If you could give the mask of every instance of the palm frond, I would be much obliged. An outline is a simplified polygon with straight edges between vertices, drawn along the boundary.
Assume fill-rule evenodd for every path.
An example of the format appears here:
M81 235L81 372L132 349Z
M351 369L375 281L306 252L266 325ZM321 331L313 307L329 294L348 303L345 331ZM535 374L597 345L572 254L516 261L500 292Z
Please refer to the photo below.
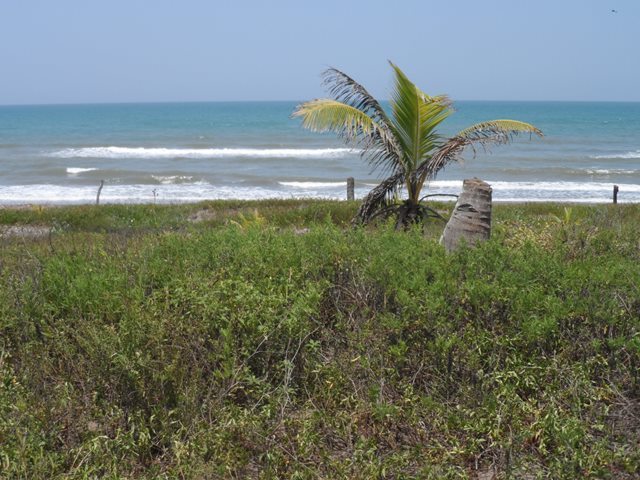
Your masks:
M356 107L332 99L317 99L302 104L297 107L291 116L302 118L303 127L318 132L332 131L336 133L352 146L361 148L363 156L373 164L384 165L390 170L395 171L399 162L395 139L391 135L390 130Z
M465 148L472 143L468 138L457 136L446 141L429 160L422 163L415 171L415 181L421 186L428 180L435 178L436 174L445 167L448 163L459 160Z
M414 170L424 158L428 156L433 149L437 148L440 138L435 131L436 127L452 113L449 100L446 96L431 97L427 95L408 79L404 73L395 65L391 64L396 74L394 90L392 95L393 125L395 133L405 153L404 166L407 170Z
M347 74L335 68L332 67L323 72L323 82L333 99L354 107L362 111L381 124L388 124L388 118L384 110L379 103L366 89Z
M542 131L530 124L516 120L504 119L499 119L477 123L457 133L457 137L465 138L473 142L479 142L484 144L493 143L508 143L515 136L522 133L534 134L543 137Z
M371 190L363 200L352 222L355 225L368 223L375 215L389 200L391 196L404 181L405 177L404 171L399 171L387 178Z
M447 107L452 108L453 103L449 96L444 94L441 94L433 96L428 95L422 91L414 84L408 78L400 68L392 62L390 60L389 62L396 74L396 81L398 76L402 78L404 82L407 82L415 87L419 94L422 98L425 103L433 103L441 105Z
M502 144L509 143L513 137L521 133L535 134L543 137L543 132L531 124L514 120L494 120L475 124L461 131L442 145L433 156L416 170L416 179L421 186L425 180L433 179L439 171L443 169L447 164L460 159L462 153L466 147L478 144L485 146L491 144Z
M324 83L333 99L351 106L363 112L372 118L377 124L377 130L368 140L371 145L376 147L369 150L367 160L374 168L380 168L384 171L389 170L396 170L402 156L400 147L392 129L390 120L379 102L360 84L344 72L332 67L323 73Z
M367 136L372 134L375 130L379 128L375 121L365 113L354 107L335 100L327 99L317 99L304 103L298 106L291 116L296 117L301 117L303 127L316 132L334 131L350 142L355 142L359 135Z

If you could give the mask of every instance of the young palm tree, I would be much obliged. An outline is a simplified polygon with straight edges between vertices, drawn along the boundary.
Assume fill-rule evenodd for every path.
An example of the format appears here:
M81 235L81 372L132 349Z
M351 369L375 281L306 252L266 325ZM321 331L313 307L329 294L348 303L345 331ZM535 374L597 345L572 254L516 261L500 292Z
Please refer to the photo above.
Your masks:
M397 226L402 226L424 218L435 212L421 204L421 193L426 181L432 180L441 169L450 162L458 160L466 146L508 143L515 134L524 133L542 135L541 131L530 124L513 120L496 120L479 123L463 130L451 138L445 138L437 133L437 128L453 111L449 98L443 95L429 96L416 87L397 66L391 63L395 76L395 83L390 101L391 110L389 115L364 87L344 73L332 67L324 73L324 81L333 99L317 99L299 105L293 113L293 117L301 117L303 127L319 132L334 131L352 146L361 148L362 154L375 167L390 175L366 196L354 220L358 223L366 223L381 214L396 214L398 218ZM393 200L401 186L406 189L406 199L399 204Z

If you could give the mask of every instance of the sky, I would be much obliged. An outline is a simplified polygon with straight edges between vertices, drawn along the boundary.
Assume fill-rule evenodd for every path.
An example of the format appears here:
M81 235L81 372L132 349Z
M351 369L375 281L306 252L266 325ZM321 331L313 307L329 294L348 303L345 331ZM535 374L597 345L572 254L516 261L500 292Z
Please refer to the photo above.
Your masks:
M330 65L345 71L379 98L388 98L392 77L387 60L393 60L423 90L430 94L446 93L456 100L640 101L640 0L540 0L527 2L512 0L312 0L0 0L0 105L19 104L203 101L301 100L324 96L319 74Z

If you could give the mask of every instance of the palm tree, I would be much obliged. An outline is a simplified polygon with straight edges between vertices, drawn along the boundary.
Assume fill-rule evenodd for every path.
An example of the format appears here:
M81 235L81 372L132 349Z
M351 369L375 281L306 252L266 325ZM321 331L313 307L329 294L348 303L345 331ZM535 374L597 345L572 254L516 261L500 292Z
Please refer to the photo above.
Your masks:
M293 117L301 117L303 127L319 132L334 131L350 145L361 149L363 155L375 169L379 168L389 176L365 197L354 219L355 223L367 223L378 216L396 214L398 227L438 214L421 203L421 193L425 183L435 178L436 174L449 163L460 159L464 149L469 146L508 143L514 135L521 133L542 135L541 131L530 124L513 120L495 120L479 123L461 131L451 138L445 138L437 133L437 128L453 111L451 102L446 95L430 96L422 92L397 66L390 62L395 74L395 83L390 101L390 115L383 109L378 101L368 93L365 88L340 70L331 67L324 74L324 80L332 99L316 99L299 105L293 113ZM401 186L406 190L406 199L399 203L395 200Z

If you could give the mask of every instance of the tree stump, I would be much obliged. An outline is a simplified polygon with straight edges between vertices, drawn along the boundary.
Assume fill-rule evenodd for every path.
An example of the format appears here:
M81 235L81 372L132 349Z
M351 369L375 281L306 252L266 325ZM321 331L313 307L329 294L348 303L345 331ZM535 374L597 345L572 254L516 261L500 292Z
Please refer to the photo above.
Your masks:
M440 241L448 253L457 249L463 243L473 247L477 242L486 240L490 238L491 224L492 190L489 184L477 178L463 180L463 190L458 199L451 217L446 225Z

